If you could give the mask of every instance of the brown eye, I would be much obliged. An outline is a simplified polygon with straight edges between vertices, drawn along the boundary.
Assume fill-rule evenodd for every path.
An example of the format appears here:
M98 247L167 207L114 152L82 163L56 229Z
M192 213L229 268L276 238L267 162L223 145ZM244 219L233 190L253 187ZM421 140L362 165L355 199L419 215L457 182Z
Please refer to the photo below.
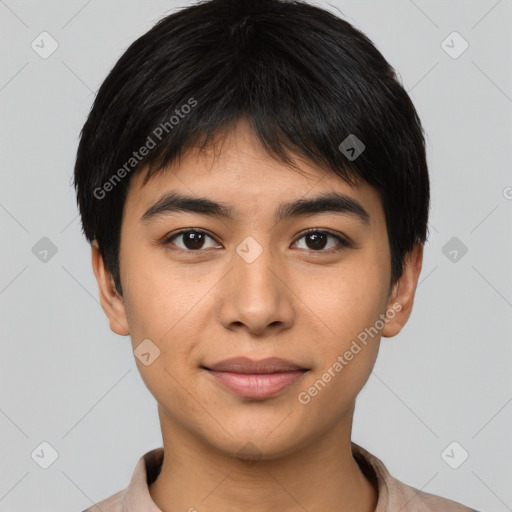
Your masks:
M298 247L308 250L319 252L330 252L325 248L330 249L338 247L337 251L344 247L348 247L351 245L346 240L339 236L326 231L312 230L303 234L298 240L304 239L306 247ZM333 244L328 241L334 239L336 243Z
M170 244L174 245L180 249L191 251L198 251L205 248L217 247L216 243L210 245L205 247L205 243L208 239L214 242L213 238L203 231L195 230L184 230L177 233L166 239L164 243L165 245ZM181 239L181 244L173 241Z

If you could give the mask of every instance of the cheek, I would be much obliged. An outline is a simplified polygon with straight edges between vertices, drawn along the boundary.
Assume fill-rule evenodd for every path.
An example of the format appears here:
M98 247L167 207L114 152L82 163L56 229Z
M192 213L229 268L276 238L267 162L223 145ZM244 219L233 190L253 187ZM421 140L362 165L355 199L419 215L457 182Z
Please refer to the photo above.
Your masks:
M154 342L160 352L159 356L149 368L137 361L139 370L149 389L155 392L165 382L164 387L174 388L180 386L171 377L177 377L179 382L190 377L188 372L196 370L201 361L200 343L202 337L204 343L205 333L210 333L213 314L213 290L218 277L210 272L199 273L196 268L193 272L187 272L187 267L182 265L178 271L175 264L170 263L161 257L151 259L151 255L140 253L137 257L132 254L131 259L127 259L125 269L129 277L125 300L133 347L134 351L144 339L149 339Z
M386 307L387 301L387 285L389 276L379 265L371 255L362 257L356 262L335 268L332 273L327 274L312 285L310 278L303 280L300 295L308 298L304 302L315 315L318 327L325 336L325 346L337 351L341 350L354 339L366 328L374 324Z
M198 364L194 350L198 343L198 331L204 330L200 323L204 321L204 315L200 315L202 290L188 286L181 276L165 272L155 267L149 269L140 266L136 277L132 278L127 296L127 314L131 332L132 347L135 353L138 370L146 386L159 403L165 404L172 399L174 410L188 407L186 397L183 393L183 383L190 379L190 369ZM150 354L154 351L156 357L147 365L136 354L142 352L143 342L148 346Z
M302 388L301 403L311 403L313 407L331 410L326 416L327 423L349 410L358 394L370 376L378 354L381 328L376 330L375 326L386 306L385 296L387 275L383 276L373 268L364 265L360 268L354 265L349 272L339 272L337 278L333 276L328 285L316 290L310 297L308 302L318 316L317 324L324 336L317 336L316 365L313 372Z
M194 308L202 294L202 286L188 278L185 270L178 272L161 257L156 258L141 251L140 254L131 253L131 257L126 259L124 268L127 282L126 293L127 313L132 333L145 338L154 338L157 342L166 340L175 330L180 329L183 322Z

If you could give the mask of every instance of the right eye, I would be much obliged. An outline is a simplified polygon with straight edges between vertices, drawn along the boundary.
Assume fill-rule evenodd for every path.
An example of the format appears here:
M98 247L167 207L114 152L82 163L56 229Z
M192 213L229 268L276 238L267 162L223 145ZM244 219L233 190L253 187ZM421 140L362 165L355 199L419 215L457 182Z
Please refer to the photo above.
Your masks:
M189 252L198 252L202 249L204 249L205 240L209 239L214 241L213 237L204 231L196 229L186 229L173 234L166 238L163 243L166 246L172 244L182 250ZM182 238L181 246L173 242L173 240ZM205 249L218 247L215 245L211 245Z

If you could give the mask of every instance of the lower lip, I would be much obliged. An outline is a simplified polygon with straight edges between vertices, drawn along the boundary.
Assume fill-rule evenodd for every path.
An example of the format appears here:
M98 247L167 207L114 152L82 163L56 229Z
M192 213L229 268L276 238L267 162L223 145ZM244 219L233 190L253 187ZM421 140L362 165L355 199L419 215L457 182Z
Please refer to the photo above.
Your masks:
M262 399L269 398L276 395L299 380L304 375L305 371L294 371L266 374L245 374L230 372L217 371L207 370L216 380L236 394L241 397L249 399Z

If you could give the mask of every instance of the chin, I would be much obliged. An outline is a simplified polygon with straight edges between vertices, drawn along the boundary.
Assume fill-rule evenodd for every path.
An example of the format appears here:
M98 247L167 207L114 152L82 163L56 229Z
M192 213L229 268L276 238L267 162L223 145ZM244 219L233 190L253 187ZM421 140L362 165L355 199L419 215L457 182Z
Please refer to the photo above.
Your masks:
M237 458L244 461L253 462L260 460L271 460L284 457L296 451L308 441L296 435L290 435L289 425L284 426L284 422L279 426L279 422L283 420L282 416L278 421L274 423L272 428L263 427L254 421L246 423L244 427L236 428L231 424L224 426L231 436L221 428L221 438L211 439L213 438L205 439L210 446L228 456Z

